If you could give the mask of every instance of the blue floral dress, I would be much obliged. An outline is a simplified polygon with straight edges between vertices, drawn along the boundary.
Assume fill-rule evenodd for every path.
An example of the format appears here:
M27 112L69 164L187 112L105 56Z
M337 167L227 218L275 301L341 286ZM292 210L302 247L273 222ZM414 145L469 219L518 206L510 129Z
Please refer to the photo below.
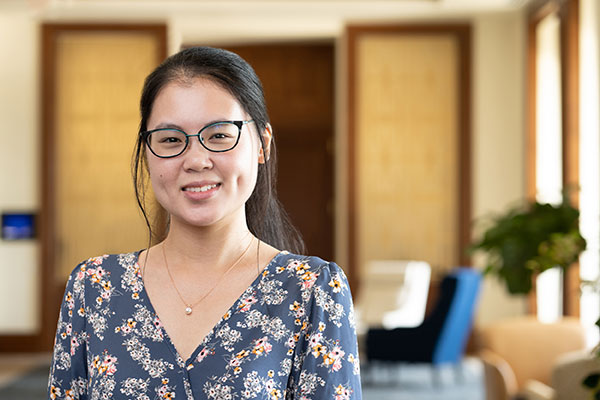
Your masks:
M319 259L282 252L275 256L263 271L226 313L187 360L180 358L147 297L137 260L139 252L125 254L107 255L90 259L77 266L69 277L59 318L49 381L49 399L333 399L338 400L361 399L358 353L351 296L345 274L336 264Z

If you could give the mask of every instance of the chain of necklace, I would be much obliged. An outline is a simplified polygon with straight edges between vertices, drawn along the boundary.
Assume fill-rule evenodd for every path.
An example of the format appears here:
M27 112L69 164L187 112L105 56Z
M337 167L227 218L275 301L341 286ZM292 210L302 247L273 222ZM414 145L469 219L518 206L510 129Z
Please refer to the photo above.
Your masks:
M161 246L164 260L167 271L172 284L176 291L180 299L186 307L184 311L186 315L191 315L194 307L196 306L210 294L219 284L224 277L226 275L242 260L249 250L254 240L253 241L253 237L246 248L241 254L226 271L222 274L214 285L199 299L196 302L192 303L185 301L178 288L174 280L169 267L166 256L164 246L164 241ZM259 243L257 247L261 244L259 239Z

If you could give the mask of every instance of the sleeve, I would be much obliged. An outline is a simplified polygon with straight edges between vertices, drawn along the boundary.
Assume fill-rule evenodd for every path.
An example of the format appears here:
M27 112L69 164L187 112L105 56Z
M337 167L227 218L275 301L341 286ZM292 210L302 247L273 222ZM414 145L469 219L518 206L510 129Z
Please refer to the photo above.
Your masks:
M334 263L328 263L320 269L314 283L311 296L306 305L306 326L299 350L298 359L300 366L295 375L294 399L307 399L361 400L362 396L361 389L359 359L352 298L347 279L343 271Z
M86 263L81 263L73 271L69 277L66 287L60 310L53 350L53 354L48 384L48 399L87 399L87 349L86 316L84 292L86 271Z

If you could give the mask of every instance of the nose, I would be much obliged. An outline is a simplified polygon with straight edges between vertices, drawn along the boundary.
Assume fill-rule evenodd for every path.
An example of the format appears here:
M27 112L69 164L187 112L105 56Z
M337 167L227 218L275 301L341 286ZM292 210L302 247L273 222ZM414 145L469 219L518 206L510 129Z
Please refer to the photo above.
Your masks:
M213 164L212 159L212 152L203 147L199 139L199 135L194 137L189 137L189 142L187 148L181 156L184 157L184 162L183 166L185 170L198 170L208 169L212 168Z

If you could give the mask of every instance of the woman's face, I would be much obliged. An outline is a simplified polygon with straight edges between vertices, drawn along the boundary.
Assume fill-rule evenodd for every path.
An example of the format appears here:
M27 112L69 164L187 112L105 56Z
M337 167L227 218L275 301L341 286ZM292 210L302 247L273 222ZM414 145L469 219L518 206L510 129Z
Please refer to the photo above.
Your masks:
M171 158L159 158L146 149L149 172L155 196L158 201L171 215L171 225L180 223L196 226L209 226L221 223L245 221L245 203L253 191L256 181L259 162L264 162L255 123L243 125L238 144L232 150L221 153L210 152L201 145L197 137L190 137L188 146L182 155ZM196 78L189 83L173 82L164 87L157 96L154 102L147 126L148 130L167 127L180 129L188 134L195 134L208 124L219 121L250 120L249 116L235 98L226 90L207 78Z

